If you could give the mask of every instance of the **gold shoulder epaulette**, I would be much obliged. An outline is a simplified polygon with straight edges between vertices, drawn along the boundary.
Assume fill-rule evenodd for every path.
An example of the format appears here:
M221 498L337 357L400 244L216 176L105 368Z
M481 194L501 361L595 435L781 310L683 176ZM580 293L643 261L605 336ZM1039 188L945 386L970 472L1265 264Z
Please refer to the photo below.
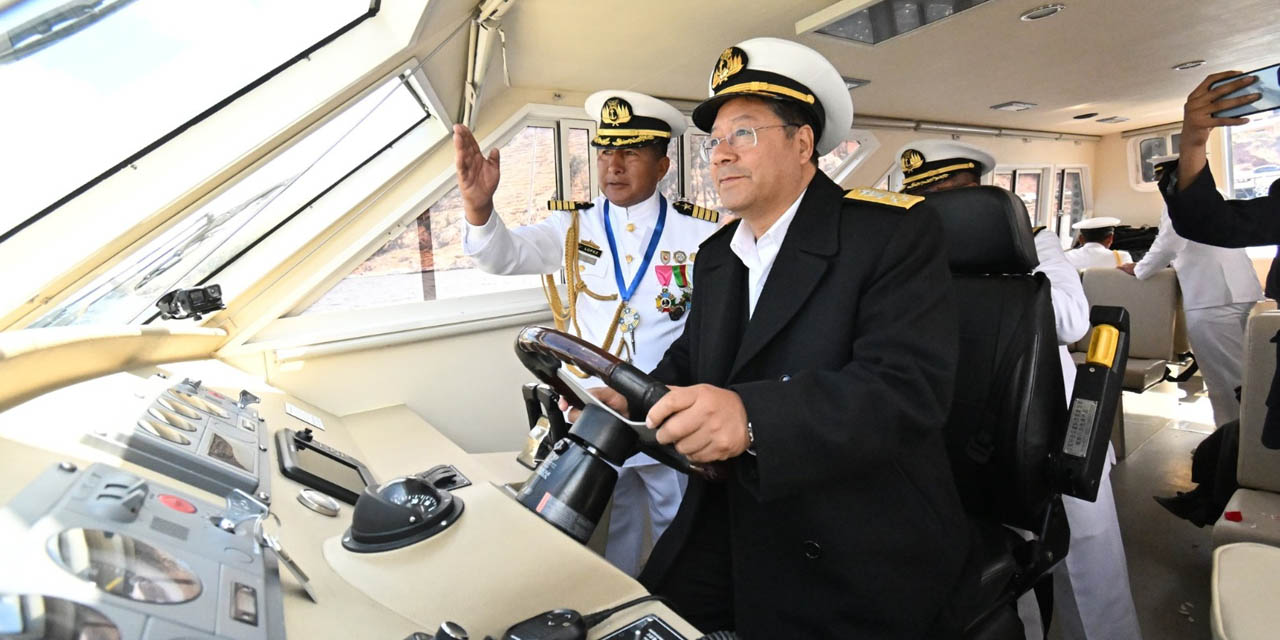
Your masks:
M549 210L558 211L585 210L593 207L595 203L588 201L556 200L549 200L547 206Z
M1036 235L1047 228L1047 226L1037 226L1032 229L1032 235L1034 236Z
M871 188L859 187L846 192L845 199L874 203L897 208L909 209L925 199L924 197L898 193Z
M679 212L697 219L714 223L718 222L719 214L717 210L702 207L686 201L675 201L672 206Z

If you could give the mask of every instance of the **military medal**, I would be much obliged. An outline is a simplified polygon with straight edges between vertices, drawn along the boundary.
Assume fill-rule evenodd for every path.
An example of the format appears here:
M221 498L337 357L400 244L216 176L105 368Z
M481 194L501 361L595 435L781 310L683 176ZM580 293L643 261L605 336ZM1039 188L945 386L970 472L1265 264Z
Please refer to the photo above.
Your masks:
M674 254L674 258L677 264L684 264L687 260L687 255L682 251L676 251Z
M676 297L668 288L673 275L673 270L671 265L655 265L655 274L662 288L660 292L655 298L655 305L658 311L664 314L671 315L676 307L680 304ZM674 316L670 319L675 320L680 316Z
M630 338L632 355L636 350L635 332L640 322L639 312L629 303L645 274L657 250L657 246L664 228L667 206L666 198L660 195L660 209L656 225L639 267L629 286L625 281L609 213L610 205L609 200L605 200L603 211L607 239L613 261L615 278L622 306L620 307L617 328ZM630 255L627 262L631 262Z
M677 300L669 313L669 315L673 321L678 320L687 312L691 305L692 289L691 279L687 270L689 265L681 264L672 267L672 276L681 293L679 300Z

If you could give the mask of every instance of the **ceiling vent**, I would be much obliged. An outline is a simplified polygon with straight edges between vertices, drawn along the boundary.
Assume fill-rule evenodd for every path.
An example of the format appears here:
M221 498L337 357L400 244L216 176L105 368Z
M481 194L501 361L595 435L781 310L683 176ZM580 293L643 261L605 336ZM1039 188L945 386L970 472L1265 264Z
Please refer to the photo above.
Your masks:
M933 23L989 1L985 0L842 0L796 23L796 34L800 35L811 31L858 43L875 45Z
M1037 106L1037 104L1023 101L1011 101L1009 102L993 105L990 108L994 110L1017 112L1029 110Z
M1130 119L1126 117L1114 116L1103 118L1096 120L1100 123L1111 124L1125 122Z

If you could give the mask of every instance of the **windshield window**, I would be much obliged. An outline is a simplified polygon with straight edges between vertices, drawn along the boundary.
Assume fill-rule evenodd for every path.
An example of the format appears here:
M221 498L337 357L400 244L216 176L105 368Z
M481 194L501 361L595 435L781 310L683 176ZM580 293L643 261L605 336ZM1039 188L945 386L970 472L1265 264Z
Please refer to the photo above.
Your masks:
M445 126L429 113L408 72L388 81L316 129L307 134L282 153L239 178L237 182L136 251L125 260L34 323L34 327L92 323L125 323L146 321L155 314L154 302L173 288L195 286L295 216L320 209L329 221L346 212L344 207L326 207L330 187L342 181L379 182L446 135ZM365 163L390 151L398 159L396 168ZM223 289L223 299L232 299L242 285ZM366 184L360 194L369 194L377 185ZM371 180L364 173L373 168L378 175Z
M366 13L370 0L185 0L20 0L0 3L0 84L7 96L0 108L0 136L6 151L0 155L0 173L9 184L23 187L6 190L4 207L0 209L1 235L285 62Z

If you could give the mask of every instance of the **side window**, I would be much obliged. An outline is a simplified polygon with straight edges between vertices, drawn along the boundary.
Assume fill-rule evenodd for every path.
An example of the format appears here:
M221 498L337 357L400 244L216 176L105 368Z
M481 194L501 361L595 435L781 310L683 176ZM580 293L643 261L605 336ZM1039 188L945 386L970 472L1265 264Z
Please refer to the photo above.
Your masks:
M861 141L851 138L843 142L830 152L819 157L819 169L832 179L837 181L851 158L855 157L862 145Z
M1139 169L1142 183L1156 182L1153 159L1169 154L1168 142L1163 136L1154 138L1147 138L1139 141Z
M568 190L567 199L582 201L591 200L592 196L591 163L595 162L595 153L590 145L591 135L590 129L573 127L568 129L566 136L566 147L568 159Z
M709 135L701 133L689 132L684 136L688 141L686 145L687 152L685 156L689 158L689 174L685 197L694 203L705 207L721 209L721 203L710 174L710 165L700 151L702 145Z
M453 298L539 287L542 275L500 276L481 272L462 251L463 207L456 185L409 224L406 229L358 266L347 276L302 312L304 314ZM509 228L545 220L550 214L545 201L555 198L558 169L555 126L549 125L528 125L501 148L502 180L494 198L495 209Z
M1013 190L1013 171L995 171L994 176L993 185L1011 191Z
M1231 178L1231 197L1241 199L1252 198L1267 195L1271 184L1280 178L1280 109L1249 116L1250 123L1227 129L1228 164Z
M659 183L659 191L670 201L681 200L680 185L680 179L682 168L680 160L682 142L679 136L670 140L667 150L667 156L670 162L670 166L667 173Z
M1015 172L1014 193L1025 203L1027 212L1032 225L1036 225L1038 218L1039 191L1042 174L1040 170L1026 171L1019 170Z
M1084 184L1083 171L1079 169L1062 169L1054 172L1053 188L1054 206L1052 212L1056 214L1059 227L1066 226L1067 228L1083 219L1085 208Z

